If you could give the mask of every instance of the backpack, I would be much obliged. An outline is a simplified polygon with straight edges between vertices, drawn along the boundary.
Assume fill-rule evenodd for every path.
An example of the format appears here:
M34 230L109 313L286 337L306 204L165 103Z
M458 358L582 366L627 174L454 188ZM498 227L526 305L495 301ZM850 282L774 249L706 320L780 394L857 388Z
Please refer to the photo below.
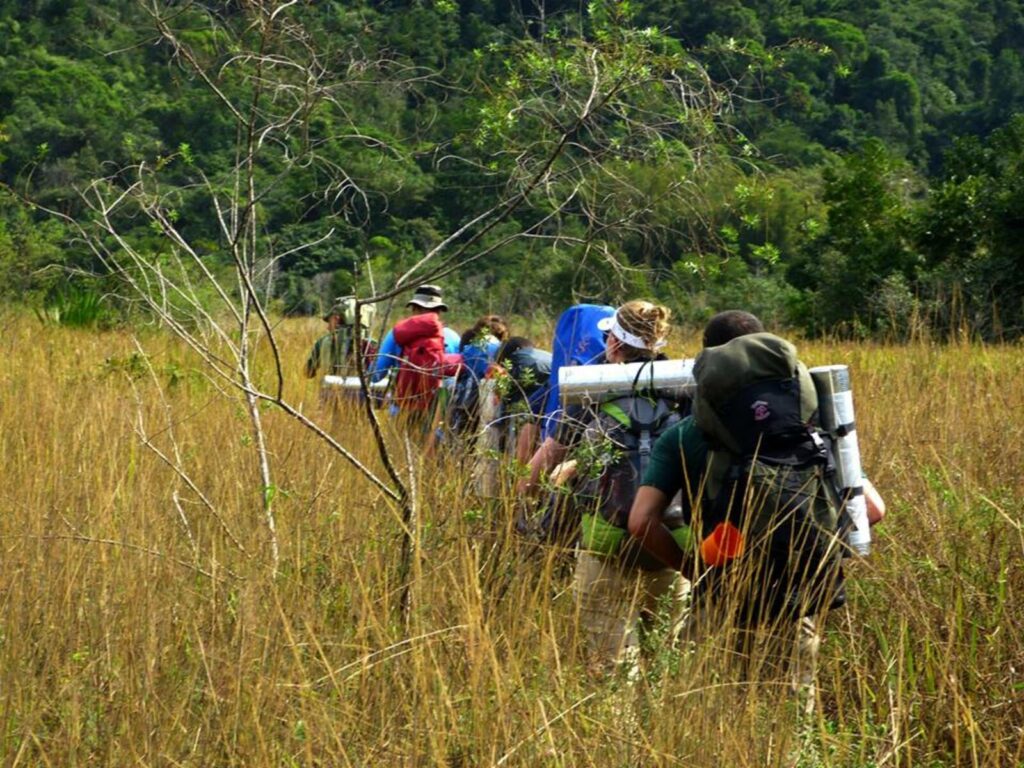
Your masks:
M835 487L835 469L827 436L814 426L817 413L817 394L807 369L798 359L794 345L769 333L758 333L737 338L723 345L705 349L696 360L694 371L697 388L693 406L694 419L709 443L710 450L701 507L701 557L709 570L702 586L705 596L729 594L736 599L743 623L753 624L783 616L795 618L816 613L843 603L839 525L840 502Z
M617 557L622 565L649 570L663 570L664 564L648 553L628 533L627 527L630 508L647 468L653 446L658 438L681 420L676 403L666 399L632 395L600 404L597 420L587 430L577 452L578 483L575 492L575 502L581 517L581 546L592 553L607 557ZM689 528L679 525L673 529L681 535L688 535Z
M552 344L552 357L549 373L550 384L544 406L544 417L541 424L542 438L553 437L559 429L560 420L564 414L558 386L558 372L561 367L573 365L586 365L602 359L605 348L603 333L597 326L599 320L614 315L615 311L613 307L602 305L579 304L567 308L560 316L556 324Z
M473 437L479 426L480 381L485 378L500 344L497 340L486 335L482 335L472 342L460 345L459 349L462 356L462 363L454 387L448 409L447 422L452 434Z
M425 313L408 318L396 324L393 331L395 341L402 348L403 358L399 367L394 393L396 402L401 408L409 410L426 410L431 407L443 376L446 364L443 330L439 317L436 313Z
M518 350L512 354L507 362L512 382L512 386L503 399L506 405L512 405L524 400L529 412L535 414L540 413L549 394L552 365L552 353L532 347Z

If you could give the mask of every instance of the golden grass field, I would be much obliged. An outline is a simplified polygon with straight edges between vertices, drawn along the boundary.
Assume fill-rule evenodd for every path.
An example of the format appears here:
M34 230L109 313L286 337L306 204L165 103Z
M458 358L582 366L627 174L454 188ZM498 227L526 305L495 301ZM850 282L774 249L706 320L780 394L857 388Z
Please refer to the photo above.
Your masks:
M810 364L843 362L852 365L864 464L890 506L871 558L848 569L850 603L828 619L815 720L800 727L773 680L737 678L714 648L685 653L651 636L642 679L635 685L588 675L575 624L570 568L564 555L537 553L510 535L511 497L490 503L472 497L466 472L452 463L413 466L421 504L408 629L398 612L400 515L374 488L300 425L273 406L262 411L272 457L281 566L273 575L250 425L240 398L217 391L185 348L161 333L89 332L48 327L22 315L2 317L0 392L0 547L0 762L6 766L766 766L1024 766L1024 349L1018 346L802 343L801 356ZM285 394L311 416L320 416L316 384L300 377L301 362L320 324L290 320L279 333L290 375ZM350 414L334 424L334 433L371 467L381 468L362 416ZM693 355L694 341L677 339L672 351Z

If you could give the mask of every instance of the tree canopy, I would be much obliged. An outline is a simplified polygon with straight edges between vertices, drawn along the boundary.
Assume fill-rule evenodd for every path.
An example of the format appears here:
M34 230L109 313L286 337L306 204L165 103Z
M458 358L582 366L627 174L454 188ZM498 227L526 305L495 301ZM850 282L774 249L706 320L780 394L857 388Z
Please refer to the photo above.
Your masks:
M258 147L258 236L271 261L266 285L283 313L313 313L334 294L395 281L474 218L496 209L501 217L462 237L460 270L446 278L456 303L519 313L595 295L611 300L642 293L669 300L683 318L696 322L726 305L743 305L779 323L857 334L969 329L988 338L1014 338L1024 332L1019 229L1024 131L1024 2L1005 0L858 1L846 0L597 0L586 5L562 0L327 0L313 3L39 0L0 0L0 290L7 299L44 305L66 297L70 279L81 291L116 295L117 277L70 225L91 215L85 190L96 180L127 189L142 167L159 186L161 212L212 270L224 267L229 249L207 192L225 187L246 146ZM123 211L116 225L139 251L168 259L175 247L149 219ZM249 109L257 97L265 135L242 137L232 111ZM252 22L262 13L276 31Z

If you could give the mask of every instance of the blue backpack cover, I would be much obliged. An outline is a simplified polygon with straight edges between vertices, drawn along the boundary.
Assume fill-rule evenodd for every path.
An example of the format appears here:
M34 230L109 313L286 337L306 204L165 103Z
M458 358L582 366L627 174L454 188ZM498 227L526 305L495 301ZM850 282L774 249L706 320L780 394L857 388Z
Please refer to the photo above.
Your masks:
M605 348L603 333L598 328L598 322L602 319L614 315L616 309L607 305L579 304L566 309L557 321L552 343L551 385L544 411L542 426L542 438L553 436L557 430L562 413L558 383L558 371L562 366L591 364L603 359Z

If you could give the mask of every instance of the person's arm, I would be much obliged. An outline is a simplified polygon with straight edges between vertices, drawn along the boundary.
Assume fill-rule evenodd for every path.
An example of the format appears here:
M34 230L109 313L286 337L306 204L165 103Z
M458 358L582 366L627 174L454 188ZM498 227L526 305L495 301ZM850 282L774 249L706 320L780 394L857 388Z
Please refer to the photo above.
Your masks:
M516 493L522 498L534 498L539 493L541 476L548 473L563 460L569 449L553 438L549 437L541 445L534 454L529 463L529 474L517 484Z
M461 338L459 334L452 329L445 326L443 329L443 335L445 348L445 352L449 354L456 354L460 352Z
M313 346L309 356L306 361L304 370L306 378L314 378L316 375L320 366L320 360L322 339L318 339Z
M670 504L671 498L660 490L652 486L642 485L638 490L629 514L628 527L630 534L640 542L644 549L675 570L682 570L687 556L662 522L662 516Z
M524 423L519 428L515 450L515 458L518 464L523 465L527 464L533 454L536 443L539 437L540 431L539 425L532 423Z
M380 381L386 377L390 370L398 364L402 355L402 350L395 340L393 331L389 331L382 342L378 350L374 366L370 377L372 382L376 382Z
M873 526L884 519L886 512L886 506L885 502L871 481L865 477L863 480L863 490L866 502L869 525Z

